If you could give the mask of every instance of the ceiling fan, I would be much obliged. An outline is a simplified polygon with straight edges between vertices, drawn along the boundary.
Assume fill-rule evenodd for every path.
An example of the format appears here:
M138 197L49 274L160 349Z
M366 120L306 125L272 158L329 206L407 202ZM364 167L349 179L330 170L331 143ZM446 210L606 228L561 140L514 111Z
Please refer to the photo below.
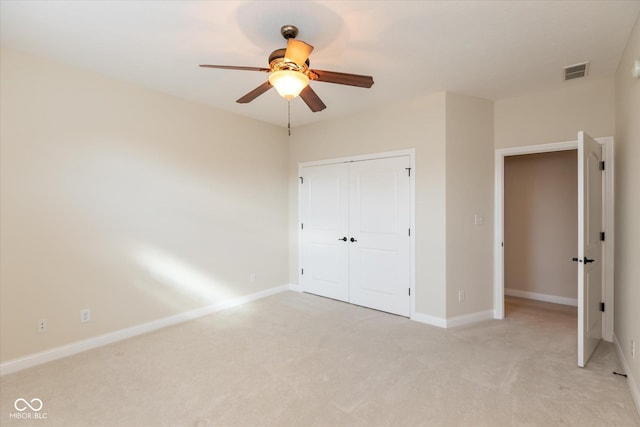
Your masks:
M269 68L241 66L211 65L204 64L199 67L210 68L264 72L269 74L268 80L264 83L240 98L235 102L242 103L249 103L273 87L275 87L279 94L287 100L291 100L299 95L313 112L321 111L327 107L316 93L309 85L310 80L322 82L370 88L374 82L371 76L353 74L313 69L309 69L310 63L308 58L314 47L302 41L294 39L298 33L297 27L290 25L281 26L281 34L287 41L287 49L278 49L272 52L269 58Z

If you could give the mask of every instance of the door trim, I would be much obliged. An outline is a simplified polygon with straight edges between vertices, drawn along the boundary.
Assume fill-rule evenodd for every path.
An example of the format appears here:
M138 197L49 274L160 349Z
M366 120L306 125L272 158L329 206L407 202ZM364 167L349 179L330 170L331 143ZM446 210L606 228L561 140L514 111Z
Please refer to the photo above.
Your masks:
M494 319L504 319L504 252L502 247L504 231L504 158L508 156L570 150L577 149L577 140L564 142L497 149L495 153L494 208ZM609 342L613 341L614 307L614 272L613 268L614 264L614 138L610 137L594 138L603 145L603 159L606 165L604 173L603 192L604 190L603 207L604 228L606 239L603 243L603 278L604 300L606 308L603 319L603 339Z
M415 271L416 267L415 256L415 238L416 234L415 225L415 149L405 149L392 151L321 160L302 162L298 163L298 177L302 176L302 169L305 167L362 161L396 157L409 156L411 172L410 186L410 226L411 230L410 243L410 319L415 315ZM302 266L302 236L300 232L300 221L302 217L302 189L300 181L298 179L298 216L297 235L298 247L298 266ZM302 275L299 267L298 276L298 283L302 290Z

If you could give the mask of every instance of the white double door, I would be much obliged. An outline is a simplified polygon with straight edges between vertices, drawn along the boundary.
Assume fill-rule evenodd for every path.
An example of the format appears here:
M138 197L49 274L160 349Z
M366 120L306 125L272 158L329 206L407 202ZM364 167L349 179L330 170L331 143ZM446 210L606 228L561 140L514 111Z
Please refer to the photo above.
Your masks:
M303 167L301 189L301 282L303 291L404 316L410 316L411 250L410 214L410 156L388 158Z

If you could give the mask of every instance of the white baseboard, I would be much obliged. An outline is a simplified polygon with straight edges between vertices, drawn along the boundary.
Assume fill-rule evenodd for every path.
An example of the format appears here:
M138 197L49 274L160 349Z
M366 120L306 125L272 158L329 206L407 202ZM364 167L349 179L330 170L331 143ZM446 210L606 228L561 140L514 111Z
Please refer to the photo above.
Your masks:
M231 299L215 304L192 310L175 315L131 327L84 340L32 354L0 364L0 376L12 373L72 355L156 330L211 314L226 309L238 306L285 291L290 290L290 285L282 285L252 294Z
M495 312L492 308L491 310L482 311L454 317L445 319L416 312L410 318L411 320L442 328L452 328L475 323L487 320L494 319Z
M638 413L640 416L640 390L638 386L638 383L632 374L630 368L620 344L617 337L614 332L613 339L618 357L622 365L624 372L627 376L627 383Z
M411 320L430 325L442 328L446 328L446 319L445 319L416 312L410 317Z
M295 284L289 284L289 290L299 292L303 292L303 289L301 285Z
M494 311L493 309L487 310L449 318L446 321L446 328L452 328L475 323L487 320L494 319Z
M518 290L504 288L504 293L505 295L541 301L548 302L565 305L573 306L577 307L578 303L577 299L565 297L556 296L552 295Z

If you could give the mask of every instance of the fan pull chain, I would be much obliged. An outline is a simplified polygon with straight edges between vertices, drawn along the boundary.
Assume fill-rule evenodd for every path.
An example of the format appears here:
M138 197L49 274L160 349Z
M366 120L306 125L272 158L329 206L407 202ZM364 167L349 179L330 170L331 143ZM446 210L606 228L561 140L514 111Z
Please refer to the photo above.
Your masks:
M288 100L288 134L290 137L291 133L290 119L291 117L291 110L290 105L291 107L291 102L292 101Z

